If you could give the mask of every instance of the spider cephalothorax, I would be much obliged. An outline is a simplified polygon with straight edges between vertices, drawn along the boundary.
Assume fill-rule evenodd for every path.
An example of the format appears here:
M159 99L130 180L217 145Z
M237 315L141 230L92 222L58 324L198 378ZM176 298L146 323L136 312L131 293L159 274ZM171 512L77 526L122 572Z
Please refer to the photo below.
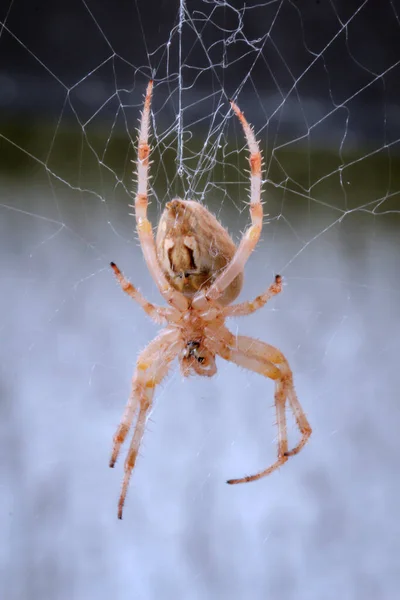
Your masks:
M251 223L237 248L227 232L218 221L205 207L194 201L175 199L167 204L159 222L156 241L147 214L147 196L150 147L148 143L150 108L153 82L148 83L139 134L137 169L138 187L135 202L135 215L140 242L148 268L169 307L158 307L148 302L123 275L115 264L111 265L122 289L136 301L154 321L167 326L140 354L133 378L132 389L122 420L115 434L110 466L114 466L121 447L136 417L135 430L125 463L125 474L119 502L118 515L121 519L130 477L135 464L147 417L152 405L155 388L166 375L173 360L178 357L182 372L186 376L193 372L202 376L213 376L217 369L215 359L217 355L240 366L275 380L275 402L278 430L278 458L270 467L251 476L228 480L232 484L254 481L271 473L287 461L289 456L299 453L311 434L311 428L297 398L293 383L293 376L287 360L279 350L268 344L246 336L232 334L224 323L227 317L247 315L262 307L273 296L281 291L281 277L277 275L273 284L253 301L232 305L242 287L244 267L259 239L262 227L261 180L261 154L253 132L237 105L231 101L232 108L242 125L250 152L250 209ZM289 451L286 428L286 404L293 411L302 439Z

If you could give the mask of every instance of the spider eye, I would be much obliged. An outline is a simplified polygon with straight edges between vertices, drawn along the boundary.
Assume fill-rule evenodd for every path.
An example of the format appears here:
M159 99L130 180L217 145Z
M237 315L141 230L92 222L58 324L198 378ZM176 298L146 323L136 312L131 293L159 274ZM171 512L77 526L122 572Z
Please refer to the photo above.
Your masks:
M201 356L199 356L198 358L197 356L197 361L201 364L203 364L205 362L205 358Z

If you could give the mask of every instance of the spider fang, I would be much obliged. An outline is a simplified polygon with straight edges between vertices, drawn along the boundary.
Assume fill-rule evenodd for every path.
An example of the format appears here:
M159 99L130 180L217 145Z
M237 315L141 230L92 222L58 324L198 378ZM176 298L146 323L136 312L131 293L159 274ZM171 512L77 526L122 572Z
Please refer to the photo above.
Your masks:
M185 355L186 358L193 357L201 364L205 363L205 359L204 357L199 355L198 353L198 349L200 346L200 342L192 340L187 343L187 349Z

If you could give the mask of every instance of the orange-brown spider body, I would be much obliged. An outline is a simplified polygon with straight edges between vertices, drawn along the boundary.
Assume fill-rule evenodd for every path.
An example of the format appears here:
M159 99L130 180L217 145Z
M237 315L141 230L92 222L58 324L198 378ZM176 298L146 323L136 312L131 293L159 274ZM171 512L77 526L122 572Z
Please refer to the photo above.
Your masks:
M231 106L242 125L250 153L250 206L251 226L246 230L237 248L228 233L217 220L205 207L194 201L175 199L167 204L159 223L156 239L147 216L148 197L147 192L150 147L148 143L150 111L153 82L148 83L139 134L137 169L138 184L135 202L135 214L138 234L144 257L149 270L168 306L163 308L149 303L112 262L111 266L123 290L136 301L155 322L167 326L140 354L133 377L131 393L121 422L115 434L110 466L114 466L122 445L135 419L134 432L125 463L125 473L118 508L118 517L122 518L123 508L131 474L135 464L156 387L167 374L174 359L178 358L183 375L195 374L210 377L217 372L216 360L217 356L269 378L275 381L275 402L278 430L278 458L270 467L250 476L228 480L232 484L254 481L271 473L287 461L289 456L299 453L311 434L311 428L297 398L289 365L283 354L271 345L246 336L232 334L224 323L227 318L247 315L261 308L272 297L281 292L282 282L279 274L266 291L252 301L232 304L242 288L244 267L260 237L263 213L261 200L262 158L254 133L237 105L231 101ZM300 442L289 451L286 427L286 405L292 410L301 434Z

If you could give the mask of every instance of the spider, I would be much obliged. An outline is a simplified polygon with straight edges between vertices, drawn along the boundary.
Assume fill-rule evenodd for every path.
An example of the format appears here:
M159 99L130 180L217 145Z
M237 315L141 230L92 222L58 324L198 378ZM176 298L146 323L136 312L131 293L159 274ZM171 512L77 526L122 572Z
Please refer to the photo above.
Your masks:
M281 292L282 278L278 275L266 291L254 300L231 305L242 288L244 267L259 239L262 227L263 210L261 200L262 156L253 131L237 105L231 100L231 108L241 123L250 153L250 207L251 225L245 232L237 249L228 233L218 221L203 205L191 200L174 199L167 203L159 222L155 240L151 224L147 217L148 195L148 176L150 147L148 142L151 100L153 85L151 80L147 86L139 130L137 168L137 191L135 199L135 213L138 235L147 267L169 307L151 305L124 276L115 263L110 264L124 292L134 299L155 322L167 326L139 355L132 381L132 389L120 424L114 436L110 466L114 467L122 445L136 416L135 428L125 463L125 472L118 507L118 518L122 518L124 504L132 471L135 465L148 414L152 406L155 388L165 377L174 359L178 357L183 377L192 374L209 377L216 373L216 355L275 381L275 403L278 431L278 458L271 466L253 475L228 480L229 485L257 480L273 472L303 448L311 434L311 428L298 400L294 387L292 372L284 355L271 345L243 335L233 335L225 325L225 318L248 315L261 308L272 297ZM302 438L296 447L288 449L285 406L288 401Z

